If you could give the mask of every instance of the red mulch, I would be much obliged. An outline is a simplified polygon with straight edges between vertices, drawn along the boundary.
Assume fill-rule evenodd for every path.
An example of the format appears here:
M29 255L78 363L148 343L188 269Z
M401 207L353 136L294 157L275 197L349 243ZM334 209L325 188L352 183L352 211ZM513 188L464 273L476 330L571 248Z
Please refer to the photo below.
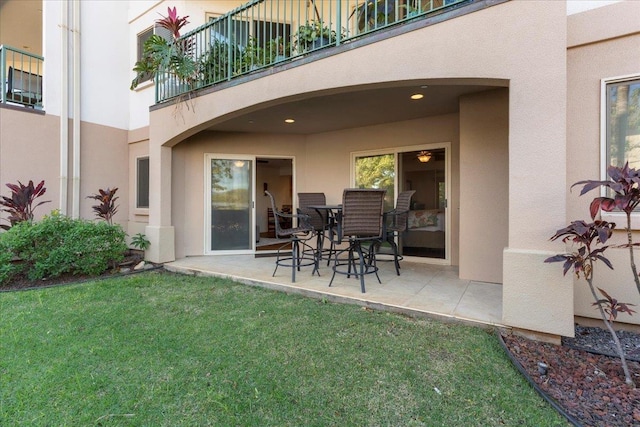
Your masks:
M582 426L640 426L640 388L632 389L625 384L625 379L619 358L590 353L585 351L531 340L515 335L503 335L503 339L512 357L518 361L531 379L568 414ZM640 363L628 360L628 366L635 383L640 387ZM538 365L540 361L548 365L547 375L540 374Z

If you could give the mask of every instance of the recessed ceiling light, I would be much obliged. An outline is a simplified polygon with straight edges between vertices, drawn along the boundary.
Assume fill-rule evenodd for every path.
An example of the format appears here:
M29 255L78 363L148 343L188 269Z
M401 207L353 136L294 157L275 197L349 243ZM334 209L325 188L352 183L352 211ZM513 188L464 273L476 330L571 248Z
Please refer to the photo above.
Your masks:
M285 122L286 123L290 124L295 122L295 120L291 118L288 118L284 120Z
M412 95L409 97L413 100L418 100L423 98L424 96L424 95L420 93L417 93Z

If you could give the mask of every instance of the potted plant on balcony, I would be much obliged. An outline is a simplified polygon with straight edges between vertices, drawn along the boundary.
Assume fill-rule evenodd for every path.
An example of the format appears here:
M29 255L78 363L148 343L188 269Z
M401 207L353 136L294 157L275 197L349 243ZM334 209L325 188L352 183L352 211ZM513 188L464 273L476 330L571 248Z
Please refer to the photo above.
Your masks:
M269 57L265 55L265 49L261 46L256 38L252 36L250 36L246 45L241 48L240 63L238 72L242 73L255 70L269 63Z
M285 41L284 37L281 36L274 39L270 40L267 44L266 50L269 63L278 62L284 60L290 56L291 52L291 44L289 40Z
M295 36L296 40L296 45L299 52L302 53L332 44L336 41L337 37L336 31L332 30L329 26L325 25L322 20L315 20L313 21L309 21L305 24L300 26Z
M396 20L396 7L395 0L391 1L385 0L367 0L356 7L351 14L349 18L356 14L356 20L358 32L364 32L371 31L384 26L394 23ZM398 8L403 8L407 5L399 5ZM417 9L417 5L415 8L409 6L412 10Z
M201 80L204 86L225 80L230 77L230 71L232 75L236 73L236 63L240 62L234 59L239 58L241 54L239 48L235 45L231 45L226 41L215 40L207 51L201 56L199 65ZM233 61L232 65L229 64Z
M197 80L199 68L197 61L193 57L193 44L191 40L179 40L181 28L188 23L188 16L178 17L175 6L173 9L168 8L168 16L156 20L156 24L170 31L173 39L169 40L155 34L150 36L144 43L142 58L136 63L133 69L136 73L136 77L132 81L129 89L133 90L150 75L155 79L159 77L158 73L167 73L171 82L175 78L180 85L185 85L189 91L193 89Z

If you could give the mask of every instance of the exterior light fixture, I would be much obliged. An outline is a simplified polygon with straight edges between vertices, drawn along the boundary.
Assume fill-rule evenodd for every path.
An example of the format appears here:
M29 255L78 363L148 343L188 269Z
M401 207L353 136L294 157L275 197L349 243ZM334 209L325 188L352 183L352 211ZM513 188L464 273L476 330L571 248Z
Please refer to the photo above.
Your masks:
M417 93L412 95L409 97L413 100L418 100L423 98L424 96L424 95L420 93Z
M421 163L425 163L429 161L431 159L432 155L430 152L426 151L420 151L422 152L418 153L417 158Z
M295 120L291 118L288 118L284 120L285 122L286 123L290 124L295 122Z

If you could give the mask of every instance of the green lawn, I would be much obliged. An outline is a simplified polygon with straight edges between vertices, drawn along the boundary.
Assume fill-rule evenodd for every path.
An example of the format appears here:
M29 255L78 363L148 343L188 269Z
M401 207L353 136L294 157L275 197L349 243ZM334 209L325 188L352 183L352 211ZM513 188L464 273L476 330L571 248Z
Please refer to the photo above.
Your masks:
M512 367L494 335L482 329L368 310L354 305L341 305L237 284L227 280L151 272L120 278L40 290L0 294L0 426L479 426L563 426L567 424Z

